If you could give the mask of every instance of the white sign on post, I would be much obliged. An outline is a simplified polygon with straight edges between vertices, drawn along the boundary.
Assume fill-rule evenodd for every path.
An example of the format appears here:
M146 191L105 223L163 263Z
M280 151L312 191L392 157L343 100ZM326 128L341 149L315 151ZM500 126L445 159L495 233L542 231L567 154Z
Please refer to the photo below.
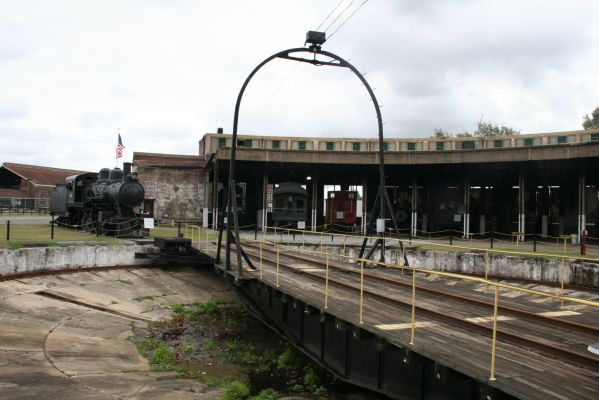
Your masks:
M298 229L305 229L305 223L306 225L305 221L298 221Z
M154 229L154 218L144 218L144 228L149 229Z
M379 233L384 233L385 229L385 219L379 218L376 221L376 232Z

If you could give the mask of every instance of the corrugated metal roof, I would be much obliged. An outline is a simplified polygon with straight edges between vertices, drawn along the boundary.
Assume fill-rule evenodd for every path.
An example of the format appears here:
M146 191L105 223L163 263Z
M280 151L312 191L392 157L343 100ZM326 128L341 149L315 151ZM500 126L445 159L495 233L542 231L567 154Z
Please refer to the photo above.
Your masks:
M205 166L206 160L204 156L187 155L162 154L158 153L146 153L134 152L133 159L133 165L145 167L168 167L191 168L202 168Z
M58 184L64 184L66 177L83 173L86 171L71 170L49 167L30 165L5 162L1 166L19 176L22 178L30 181L37 185L49 185L54 186Z

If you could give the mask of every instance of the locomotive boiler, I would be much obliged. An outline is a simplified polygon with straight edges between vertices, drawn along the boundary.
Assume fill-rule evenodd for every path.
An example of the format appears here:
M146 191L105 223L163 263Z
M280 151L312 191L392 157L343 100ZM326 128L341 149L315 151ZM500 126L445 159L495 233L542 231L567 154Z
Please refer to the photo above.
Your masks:
M130 172L131 163L124 163L124 170L103 168L97 173L84 173L66 178L65 185L58 186L51 196L50 203L50 210L54 216L58 216L57 223L77 227L87 231L94 231L113 236L139 236L142 227L141 220L142 215L137 212L144 199L144 189L138 181L136 174Z

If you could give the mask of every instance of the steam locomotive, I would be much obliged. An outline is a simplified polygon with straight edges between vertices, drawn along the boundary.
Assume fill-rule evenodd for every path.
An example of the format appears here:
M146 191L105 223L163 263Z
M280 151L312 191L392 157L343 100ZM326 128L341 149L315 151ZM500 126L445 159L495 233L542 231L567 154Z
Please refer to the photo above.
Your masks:
M104 234L114 236L141 236L142 216L134 210L142 204L144 197L144 189L138 181L136 173L131 173L131 163L124 163L124 170L103 168L97 173L85 173L68 177L64 186L60 185L51 195L50 208L52 215L58 216L56 223L61 224L80 227L87 231L98 231Z

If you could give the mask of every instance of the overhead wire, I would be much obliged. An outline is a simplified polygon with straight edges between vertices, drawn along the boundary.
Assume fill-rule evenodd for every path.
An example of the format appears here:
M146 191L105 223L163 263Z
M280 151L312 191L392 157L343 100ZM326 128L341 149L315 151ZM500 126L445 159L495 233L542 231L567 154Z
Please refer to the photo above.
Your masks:
M364 0L341 24L341 25L338 26L328 38L329 41L334 35L348 20L352 18L354 14L364 6L369 0Z
M328 31L331 27L351 6L355 1L356 0L351 0L351 1L335 18L324 30L324 32Z
M327 16L318 26L315 30L316 31L318 31L320 28L333 14L345 0L340 0L336 6L333 9Z

